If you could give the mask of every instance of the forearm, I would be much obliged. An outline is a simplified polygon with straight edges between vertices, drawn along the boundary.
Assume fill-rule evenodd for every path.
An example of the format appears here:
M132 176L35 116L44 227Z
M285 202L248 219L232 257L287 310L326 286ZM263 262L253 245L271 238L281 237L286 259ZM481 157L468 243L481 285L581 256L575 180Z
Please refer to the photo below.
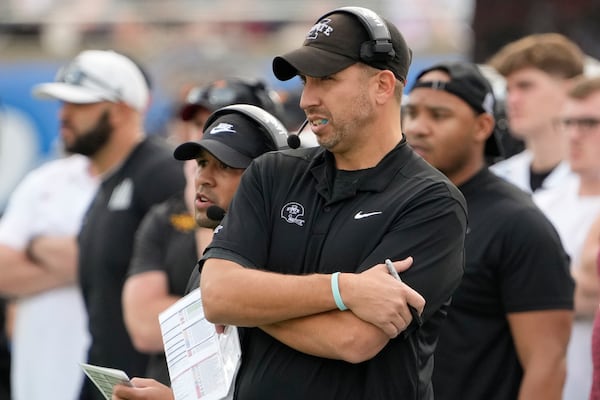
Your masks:
M524 366L524 372L519 393L518 400L558 400L562 399L563 388L566 377L566 359L565 354L550 354L546 353L537 360L532 360L528 365Z
M32 239L28 247L30 255L33 261L43 265L47 270L63 279L65 283L71 283L75 281L77 276L78 250L76 239L72 236L42 236Z
M295 319L259 327L264 331L281 342L298 351L318 357L341 360L353 363L362 362L372 358L388 343L389 337L379 328L358 318L350 311L340 311L336 310L307 317Z
M125 300L123 303L125 324L135 347L138 351L146 353L152 353L164 351L162 336L158 319L159 314L181 298L177 296L163 296L150 301L132 302Z
M316 274L301 276L280 274L244 268L230 261L215 259L210 259L205 262L201 276L201 289L206 317L210 321L216 324L244 326L256 326L265 325L329 311L336 308L331 292L329 275Z
M22 251L18 251L4 246L0 249L0 295L7 297L18 297L31 295L65 285L65 280L57 276L41 266L29 260Z
M280 274L244 268L230 261L220 260L209 260L205 263L201 277L201 288L205 313L208 320L216 324L243 326L262 326L321 313L337 309L332 292L334 274L292 275ZM405 284L393 278L382 263L357 274L353 273L338 274L339 292L346 306L357 317L378 327L389 337L394 338L408 326L412 320L409 304L421 313L425 303L422 296ZM399 261L395 267L404 270L413 263L410 257L405 260Z

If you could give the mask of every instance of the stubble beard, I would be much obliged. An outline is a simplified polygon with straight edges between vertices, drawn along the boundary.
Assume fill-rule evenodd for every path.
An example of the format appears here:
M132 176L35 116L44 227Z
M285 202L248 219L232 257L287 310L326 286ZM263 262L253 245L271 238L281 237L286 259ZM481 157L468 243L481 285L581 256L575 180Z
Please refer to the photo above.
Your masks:
M332 151L341 144L351 137L358 134L358 130L362 129L372 118L373 108L366 95L366 88L359 91L360 95L354 100L345 115L340 118L335 120L335 126L333 130L333 134L329 137L325 138L318 138L319 144L328 150Z

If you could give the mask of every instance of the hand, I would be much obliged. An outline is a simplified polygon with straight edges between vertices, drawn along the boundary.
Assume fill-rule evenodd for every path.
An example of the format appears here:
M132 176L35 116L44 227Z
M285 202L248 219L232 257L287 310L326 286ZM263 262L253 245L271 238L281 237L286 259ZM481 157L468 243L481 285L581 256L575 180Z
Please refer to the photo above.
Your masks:
M174 400L173 392L171 388L153 379L141 378L134 378L131 380L133 387L122 385L116 385L113 390L112 396L112 400Z
M384 264L379 264L359 274L341 274L339 278L341 295L347 307L358 317L378 327L386 333L390 338L394 338L409 326L413 318L409 308L409 304L417 310L418 315L422 314L425 304L425 299L417 292L402 282L395 279L388 273L387 268ZM394 262L394 266L398 272L406 271L413 263L412 256L403 260Z

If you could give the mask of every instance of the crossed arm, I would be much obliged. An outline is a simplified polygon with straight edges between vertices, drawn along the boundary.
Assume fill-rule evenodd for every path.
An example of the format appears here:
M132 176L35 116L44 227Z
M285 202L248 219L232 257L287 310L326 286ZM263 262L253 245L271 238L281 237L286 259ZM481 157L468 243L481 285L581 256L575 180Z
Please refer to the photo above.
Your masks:
M73 236L39 236L32 239L29 243L27 249L20 250L4 245L0 245L0 294L7 297L17 297L30 295L54 288L67 285L76 281L78 252L76 240Z
M339 282L341 296L349 311L338 311L331 292L331 274L314 274L302 276L286 275L245 268L231 261L219 259L208 259L204 265L201 278L201 288L206 317L214 324L259 327L272 336L296 350L321 357L345 360L349 362L360 362L371 358L381 350L390 339L395 337L409 325L412 319L408 305L412 305L421 314L425 303L423 297L406 285L394 279L382 263L359 274L345 273L340 275ZM409 258L394 264L400 273L411 266L413 259Z
M349 311L338 311L331 293L330 274L318 274L303 276L284 275L247 269L230 261L212 259L205 263L201 277L201 284L204 309L208 320L218 324L245 326L258 326L266 332L296 350L322 357L341 359L350 362L358 362L371 358L381 350L389 340L405 329L412 320L408 305L412 305L421 313L426 302L419 294L404 284L393 279L384 265L378 265L360 274L342 274L340 281L340 292ZM134 378L132 382L135 387L117 386L113 389L113 400L167 400L175 398L170 388L152 379ZM408 269L413 262L410 258L395 263L398 273ZM250 289L244 295L239 292L243 288ZM260 289L261 284L265 285L272 290ZM231 284L227 283L229 279L237 279ZM209 281L202 283L207 274ZM220 283L227 287L218 287ZM233 298L224 300L233 294Z

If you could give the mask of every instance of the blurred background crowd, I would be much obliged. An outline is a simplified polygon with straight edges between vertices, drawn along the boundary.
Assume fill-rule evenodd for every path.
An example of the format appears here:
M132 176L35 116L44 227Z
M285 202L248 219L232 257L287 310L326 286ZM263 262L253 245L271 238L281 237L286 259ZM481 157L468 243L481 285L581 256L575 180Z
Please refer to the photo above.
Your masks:
M296 111L301 82L297 78L284 82L274 79L271 70L272 57L298 45L297 41L313 23L316 16L340 6L360 6L370 8L399 26L413 52L413 61L406 86L410 88L417 72L440 60L467 60L483 64L505 44L532 33L558 32L573 40L589 58L588 68L598 68L596 59L600 59L600 0L361 0L218 0L0 0L0 216L5 209L9 196L26 174L34 168L60 155L57 115L60 105L56 102L42 102L32 97L31 88L38 83L52 81L58 68L83 49L112 49L128 55L145 67L152 83L152 104L144 122L149 135L171 136L177 127L181 106L192 87L226 77L260 78L273 88L290 108ZM498 98L502 101L505 85L499 75L492 83ZM287 122L288 128L296 129L302 119L301 115Z
M29 91L34 84L52 79L57 68L79 51L86 48L113 49L132 56L146 67L153 81L153 103L145 124L150 134L165 134L177 105L191 86L226 76L262 77L278 91L294 93L299 87L299 81L281 82L274 79L270 70L271 58L295 42L313 21L314 16L339 6L358 5L373 9L399 26L415 53L409 83L416 72L438 60L465 59L482 63L504 44L527 34L537 32L560 32L575 41L590 57L600 57L600 42L597 37L600 2L591 0L558 1L526 0L427 0L423 1L395 0L344 1L340 0L221 0L217 2L202 0L4 0L0 3L0 101L3 107L0 122L0 211L4 209L9 193L28 170L56 154L57 120L58 104L34 100Z

